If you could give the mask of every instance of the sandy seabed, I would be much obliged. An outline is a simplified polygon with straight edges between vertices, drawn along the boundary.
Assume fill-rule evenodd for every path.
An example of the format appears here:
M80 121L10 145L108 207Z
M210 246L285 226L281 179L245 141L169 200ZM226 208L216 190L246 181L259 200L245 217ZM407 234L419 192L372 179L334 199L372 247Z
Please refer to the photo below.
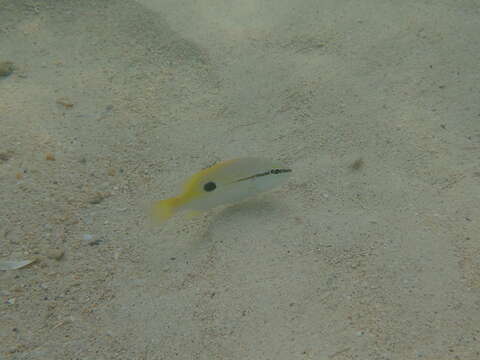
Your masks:
M0 0L0 62L13 62L13 73L0 76L0 261L30 259L37 261L22 269L0 272L0 359L263 359L480 360L480 4L477 0L445 1L314 0L240 1L117 0L53 1ZM175 194L180 183L192 173L217 161L244 156L259 156L282 161L294 170L287 185L249 201L191 219L180 217L153 229L146 225L145 204Z

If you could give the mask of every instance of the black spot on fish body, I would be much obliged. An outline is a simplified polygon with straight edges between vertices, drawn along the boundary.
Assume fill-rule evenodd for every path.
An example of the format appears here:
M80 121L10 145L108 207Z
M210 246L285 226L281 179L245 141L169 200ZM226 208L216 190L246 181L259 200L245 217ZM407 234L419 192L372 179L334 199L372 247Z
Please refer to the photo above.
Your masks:
M204 184L203 188L206 192L210 192L216 189L216 184L213 182L211 181Z

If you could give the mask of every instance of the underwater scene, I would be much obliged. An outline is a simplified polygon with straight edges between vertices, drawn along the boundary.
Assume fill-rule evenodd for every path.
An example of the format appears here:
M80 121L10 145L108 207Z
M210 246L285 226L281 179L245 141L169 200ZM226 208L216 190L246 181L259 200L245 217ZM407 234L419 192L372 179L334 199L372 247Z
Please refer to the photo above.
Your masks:
M162 0L0 0L0 359L169 360L173 359L332 360L480 360L480 2L476 0L412 1L289 0L197 1Z

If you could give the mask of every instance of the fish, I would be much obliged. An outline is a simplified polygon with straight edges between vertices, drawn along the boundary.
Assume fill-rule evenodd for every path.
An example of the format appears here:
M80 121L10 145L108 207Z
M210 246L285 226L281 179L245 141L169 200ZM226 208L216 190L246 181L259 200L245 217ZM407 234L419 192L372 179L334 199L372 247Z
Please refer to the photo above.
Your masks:
M194 174L183 185L183 189L180 195L154 202L151 208L151 217L155 223L163 223L179 212L187 212L189 216L195 216L203 212L222 205L229 205L240 202L250 197L272 189L281 185L285 182L292 171L279 162L261 158L247 157L228 160L217 163Z

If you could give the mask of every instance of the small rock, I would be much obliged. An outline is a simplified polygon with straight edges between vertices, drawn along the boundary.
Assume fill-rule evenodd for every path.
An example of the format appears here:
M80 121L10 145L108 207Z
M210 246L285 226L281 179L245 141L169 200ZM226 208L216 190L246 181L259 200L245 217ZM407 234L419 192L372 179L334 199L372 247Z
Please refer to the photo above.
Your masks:
M10 75L14 70L14 63L10 61L1 61L0 64L0 77L5 77Z
M51 161L55 161L55 155L53 153L49 152L47 154L46 152L45 158L46 160Z
M91 241L93 239L93 235L89 234L84 234L83 236L83 240L87 241Z
M65 108L71 108L75 105L73 103L68 100L70 99L64 98L60 98L56 100L56 103L63 106Z
M357 158L352 164L351 162L350 168L353 170L360 170L364 165L364 160L361 158Z
M22 352L22 348L23 349L21 345L16 345L15 347L11 347L6 350L7 355L8 354L12 354L20 352Z
M92 204L98 204L104 200L106 198L110 196L110 193L106 192L107 193L97 192L91 196L89 200L89 203Z
M104 241L100 239L95 239L97 240L90 241L88 244L91 246L95 246L100 244Z
M62 249L51 249L47 251L47 257L58 261L62 259L64 255L65 251Z
M5 162L9 160L13 155L13 151L7 151L5 152L0 152L0 162Z

